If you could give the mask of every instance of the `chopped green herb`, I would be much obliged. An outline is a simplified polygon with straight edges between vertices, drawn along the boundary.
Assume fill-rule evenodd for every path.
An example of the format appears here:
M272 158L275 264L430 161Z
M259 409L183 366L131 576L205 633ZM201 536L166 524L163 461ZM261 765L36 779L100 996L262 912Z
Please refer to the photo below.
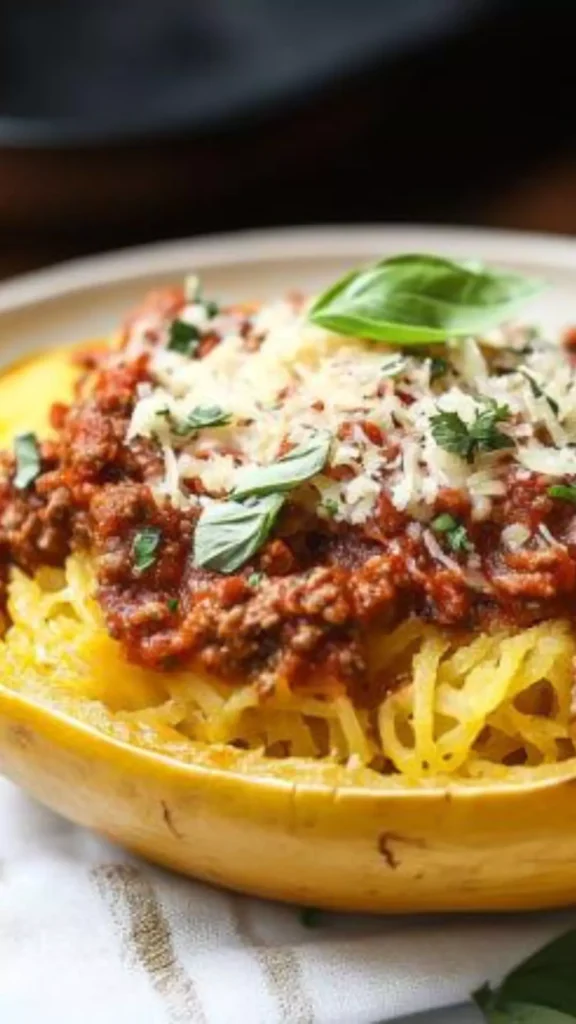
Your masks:
M459 455L464 458L469 459L473 449L468 426L457 413L448 411L439 413L430 418L430 425L434 439L439 446L452 453Z
M14 449L16 460L16 473L14 479L14 486L21 491L26 488L34 481L41 471L41 463L40 452L35 433L24 433L16 436L14 440Z
M300 920L302 925L307 928L315 928L321 926L321 916L322 912L316 908L310 907L301 908L300 915Z
M454 552L473 551L473 545L470 541L465 526L461 524L447 534L447 538L451 547Z
M211 319L216 316L217 316L220 311L220 306L216 301L212 300L202 300L207 316Z
M430 381L433 382L446 374L450 367L449 363L444 357L432 357L430 360Z
M435 518L431 524L434 531L445 535L450 548L456 553L460 552L473 550L473 546L469 539L465 526L448 513L444 513Z
M447 513L443 513L436 517L431 524L433 529L437 532L447 532L454 529L458 525L453 516Z
M150 568L156 562L157 552L161 539L161 531L157 528L151 527L147 527L136 532L132 545L133 561L136 571L143 572Z
M383 363L381 367L381 376L387 378L392 378L405 371L407 364L407 360L402 356L397 354L392 356Z
M181 436L186 436L195 433L199 430L204 428L221 426L226 425L231 422L231 415L218 406L196 406L182 422L174 424L173 430L176 435Z
M169 338L167 346L168 350L177 352L183 355L193 355L196 351L198 347L200 335L197 327L182 320L176 318L171 324L169 330Z
M268 494L245 503L232 500L216 502L204 508L196 527L194 539L194 566L209 568L222 573L233 573L256 553L266 540L273 527L284 501L284 494Z
M236 499L256 495L260 496L273 493L283 493L294 488L322 471L329 454L332 436L327 432L317 432L306 442L293 449L287 455L268 465L240 467L236 475L236 485L231 496Z
M248 585L254 588L258 587L262 581L264 577L263 573L257 572L253 572L248 576L247 581Z
M576 960L576 929L572 929L551 942L527 959L507 975L499 986L493 990L488 983L474 993L473 997L488 1024L569 1024L576 1021L576 985L574 979L574 964Z
M521 367L518 372L526 379L530 386L533 395L537 398L544 398L555 415L558 415L559 411L558 403L546 393L542 387L537 383L528 370L523 367Z
M557 484L549 487L547 492L550 497L576 504L576 485L572 484Z
M177 612L179 607L179 600L176 598L169 598L166 603L168 610L172 613Z
M321 506L330 517L335 516L339 510L339 503L335 499L327 498L322 502Z
M477 454L502 449L513 447L514 443L512 438L498 430L497 424L508 419L509 411L508 406L500 406L492 400L485 400L485 407L478 412L471 424L466 424L456 412L440 412L429 420L435 442L446 451L456 454L472 463Z

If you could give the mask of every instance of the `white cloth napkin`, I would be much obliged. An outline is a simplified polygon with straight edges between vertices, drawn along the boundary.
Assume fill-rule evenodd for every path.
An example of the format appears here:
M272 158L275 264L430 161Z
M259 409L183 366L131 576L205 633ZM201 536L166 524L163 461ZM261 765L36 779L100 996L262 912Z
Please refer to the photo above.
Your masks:
M237 896L154 869L35 804L7 782L0 780L0 1023L5 1024L181 1024L365 1024L405 1020L406 1015L460 1003L487 978L495 980L521 958L576 921L576 913L496 917L377 918L324 914L319 927L304 928L298 909ZM420 1024L473 1024L481 1019L472 1007L417 1018Z

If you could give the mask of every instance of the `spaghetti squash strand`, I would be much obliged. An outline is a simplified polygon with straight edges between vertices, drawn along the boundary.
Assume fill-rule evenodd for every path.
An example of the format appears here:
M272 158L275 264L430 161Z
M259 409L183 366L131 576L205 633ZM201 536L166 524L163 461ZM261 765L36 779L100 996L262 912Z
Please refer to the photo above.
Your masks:
M267 755L271 771L274 761L291 758L313 765L325 757L350 765L377 764L380 771L392 766L409 784L439 784L448 778L471 779L547 778L559 773L574 750L571 737L572 665L576 647L574 627L560 619L526 629L470 636L431 627L411 618L390 632L375 632L369 640L375 680L380 680L386 694L374 711L358 707L349 695L330 697L319 678L317 689L293 690L283 676L262 699L255 684L233 685L192 668L161 672L128 663L120 644L108 635L93 597L94 575L88 559L72 556L65 570L41 569L33 579L14 568L9 589L9 609L13 622L0 646L0 668L4 684L51 703L124 741L149 748L170 750L177 758L196 758L209 749L243 748L248 766Z

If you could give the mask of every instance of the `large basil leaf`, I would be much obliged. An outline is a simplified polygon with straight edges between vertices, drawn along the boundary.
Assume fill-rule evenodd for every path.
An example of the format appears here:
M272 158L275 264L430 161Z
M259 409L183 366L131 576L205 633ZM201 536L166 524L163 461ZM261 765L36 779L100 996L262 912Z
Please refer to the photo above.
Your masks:
M194 538L194 566L208 568L227 574L234 572L251 558L259 549L268 537L284 501L284 496L280 494L271 494L244 504L234 501L225 501L212 504L204 509L197 523Z
M521 964L506 977L498 989L493 991L488 984L474 994L474 999L482 1011L488 1024L576 1024L576 929L565 933Z
M406 254L387 259L368 267L353 271L337 282L316 300L309 314L311 322L341 334L403 345L437 342L452 337L478 333L490 328L516 313L521 304L541 290L540 282L514 273L494 270L475 262L459 262L438 256L425 254Z
M332 436L326 432L317 432L306 442L295 448L284 457L269 465L241 467L236 474L236 483L231 497L238 499L250 496L286 492L294 488L322 471L328 458Z

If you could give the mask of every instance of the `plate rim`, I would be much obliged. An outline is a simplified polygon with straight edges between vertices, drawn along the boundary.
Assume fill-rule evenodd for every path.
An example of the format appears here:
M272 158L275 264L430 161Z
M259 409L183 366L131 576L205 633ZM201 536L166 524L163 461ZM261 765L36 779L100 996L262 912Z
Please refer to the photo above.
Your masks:
M406 251L423 251L427 248L440 249L457 256L479 257L494 261L555 270L576 270L576 239L560 235L496 229L453 226L384 223L270 228L195 236L119 249L65 261L0 281L0 315L46 302L51 302L84 291L126 283L157 274L184 273L197 263L207 268L257 263L265 259L271 261L347 258L363 260L377 254L379 244L387 251L395 246Z

